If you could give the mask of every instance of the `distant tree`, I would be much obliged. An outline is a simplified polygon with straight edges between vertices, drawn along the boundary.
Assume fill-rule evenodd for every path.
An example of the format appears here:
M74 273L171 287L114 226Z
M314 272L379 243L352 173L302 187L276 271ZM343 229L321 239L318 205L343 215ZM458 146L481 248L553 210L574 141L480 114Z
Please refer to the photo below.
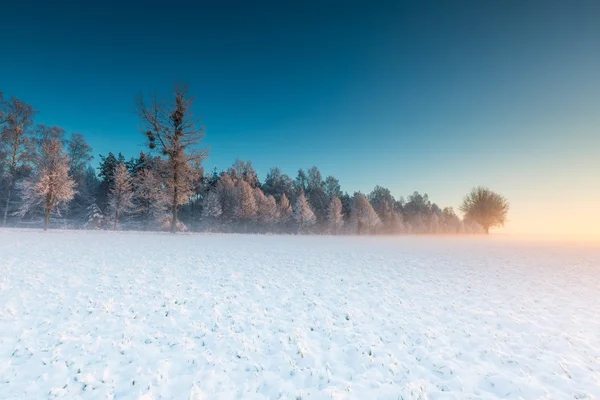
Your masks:
M255 188L259 186L259 180L256 171L252 165L252 161L245 161L238 159L236 159L232 167L227 171L230 176L235 180L239 179L243 180L249 184L251 188Z
M100 159L98 170L100 179L99 190L97 197L97 203L105 215L108 211L108 197L114 182L114 172L119 162L112 152L109 152L107 156L99 155Z
M214 226L217 222L222 213L221 205L219 197L218 191L214 189L209 191L208 195L205 197L203 207L203 217L209 221L209 226Z
M466 195L460 208L465 215L465 219L477 222L483 229L486 234L489 234L489 229L496 226L503 226L506 220L507 214L509 210L509 204L506 198L496 193L485 187L480 186L472 189L470 193Z
M88 208L95 203L95 187L88 187L87 169L89 166L89 162L93 159L91 146L86 142L84 136L75 132L67 142L67 152L69 156L70 164L69 174L75 182L76 186L76 192L73 199L70 203L68 209L69 216L76 219L80 219L88 213Z
M257 221L267 229L278 220L278 210L276 201L274 197L270 195L266 196L265 195L260 188L256 187L254 191L255 202L257 206Z
M358 192L354 195L352 211L352 219L353 223L356 227L356 232L360 235L365 228L370 233L381 224L381 222L377 214L364 194Z
M8 101L0 98L0 151L4 159L5 171L1 171L5 178L6 182L6 189L3 220L3 226L6 226L11 202L15 187L20 177L24 177L28 174L31 167L33 138L31 129L36 112L31 105L27 104L16 98L12 98Z
M292 217L293 213L292 207L285 193L283 193L278 204L278 211L279 221L281 225L287 225Z
M145 230L149 229L151 221L157 221L163 217L168 203L167 195L164 190L162 182L159 175L151 168L137 169L137 173L133 178L133 207L137 212L142 221Z
M291 178L287 175L282 173L279 168L275 167L270 170L267 174L264 182L262 186L263 192L267 195L272 195L279 201L285 193L286 197L287 196L293 195L294 189L294 183Z
M232 223L237 218L236 214L237 204L237 195L235 185L230 176L226 173L222 174L217 183L215 189L219 197L219 201L221 206L221 219L226 223Z
M342 203L338 197L333 197L330 202L328 215L329 219L329 223L330 231L335 235L337 234L343 222L342 207Z
M237 204L236 211L236 217L246 223L247 227L248 222L256 216L258 209L255 199L252 187L244 180L239 180L236 185Z
M309 226L314 225L316 221L316 217L309 204L306 197L302 191L296 201L295 207L293 211L294 218L299 225L299 229L300 233L304 233L305 228Z
M299 169L298 172L297 176L294 182L294 186L295 192L296 197L299 197L301 193L303 193L307 191L308 187L308 177L304 171L303 169Z
M392 228L392 221L394 213L394 206L395 200L389 189L377 185L371 193L367 197L369 201L378 215L384 227L384 231L391 232Z
M67 144L67 150L70 161L70 172L73 177L82 176L84 175L86 167L93 158L91 146L86 141L83 135L79 133L73 133Z
M41 143L41 151L36 157L35 168L35 172L33 176L21 182L20 187L23 196L24 202L18 214L22 216L29 212L36 206L41 205L44 211L44 230L47 230L49 224L51 213L58 209L60 205L65 204L73 198L75 182L69 175L69 159L67 154L63 150L63 144L56 138L52 137Z
M177 231L178 208L187 202L193 193L193 186L198 168L207 153L196 149L204 136L204 129L199 120L195 119L191 109L194 100L188 95L187 88L183 86L175 86L173 101L169 103L160 102L156 96L152 96L148 104L141 96L138 100L137 105L138 113L144 125L143 131L147 138L150 149L158 148L162 156L166 157L164 172L165 180L170 199L171 215L170 230L173 234Z
M324 189L325 193L329 199L333 199L335 197L341 197L343 193L342 193L340 184L339 182L336 178L332 176L328 176L325 180L324 185Z
M459 217L455 213L452 207L447 207L442 210L442 219L445 233L453 233L455 234L460 232L461 228L461 221Z
M86 216L86 222L84 225L84 229L96 229L94 230L101 229L104 222L104 216L100 208L94 203L88 207L88 212Z
M133 207L133 192L132 179L126 166L125 163L121 162L116 167L114 175L114 184L110 191L109 198L109 205L112 216L113 224L113 229L116 230L118 225L119 220L122 214L129 212Z

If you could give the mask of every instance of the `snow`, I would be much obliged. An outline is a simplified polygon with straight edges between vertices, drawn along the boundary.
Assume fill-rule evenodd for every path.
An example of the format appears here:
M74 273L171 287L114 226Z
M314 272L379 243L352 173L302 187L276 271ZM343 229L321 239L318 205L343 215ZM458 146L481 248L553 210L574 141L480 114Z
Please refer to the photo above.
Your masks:
M494 238L360 237L219 235L137 233L127 232L0 230L0 399L80 398L195 399L588 399L600 397L600 246L552 243L520 242Z

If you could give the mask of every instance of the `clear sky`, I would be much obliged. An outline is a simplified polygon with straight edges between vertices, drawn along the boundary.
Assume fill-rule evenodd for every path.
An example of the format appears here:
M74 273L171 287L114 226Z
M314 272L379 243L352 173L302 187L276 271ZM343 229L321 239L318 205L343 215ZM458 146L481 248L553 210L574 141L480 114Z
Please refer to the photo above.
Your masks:
M211 153L206 167L227 168L236 157L252 160L262 180L270 167L277 166L294 178L298 169L317 165L324 175L336 175L345 190L369 192L376 183L389 188L397 198L419 189L442 206L458 206L464 194L474 185L485 185L507 196L512 206L505 232L537 234L576 233L600 236L600 2L596 1L316 1L288 2L111 1L43 2L7 0L2 3L0 30L0 90L29 102L39 110L37 121L85 134L96 153L121 152L128 158L145 148L133 108L136 95L155 90L168 93L174 81L187 82L197 100L196 113L203 118Z

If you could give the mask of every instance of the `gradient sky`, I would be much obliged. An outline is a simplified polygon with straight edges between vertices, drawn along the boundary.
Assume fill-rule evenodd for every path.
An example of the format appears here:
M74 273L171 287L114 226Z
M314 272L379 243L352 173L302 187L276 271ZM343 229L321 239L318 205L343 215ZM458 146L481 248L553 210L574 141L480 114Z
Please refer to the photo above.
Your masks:
M339 177L344 190L369 192L376 183L391 189L396 198L420 190L442 206L458 206L464 194L474 185L485 185L507 196L512 206L505 232L536 234L575 233L600 236L600 2L596 1L417 1L313 1L233 2L151 1L139 2L41 2L8 0L2 3L0 30L0 90L31 103L39 110L37 121L84 133L96 153L122 152L127 158L143 150L144 137L137 131L138 119L133 112L135 95L155 90L168 93L174 81L187 82L196 98L196 113L203 118L211 153L206 167L227 168L236 157L252 160L262 180L270 167L277 166L294 178L298 169L318 165L323 174Z

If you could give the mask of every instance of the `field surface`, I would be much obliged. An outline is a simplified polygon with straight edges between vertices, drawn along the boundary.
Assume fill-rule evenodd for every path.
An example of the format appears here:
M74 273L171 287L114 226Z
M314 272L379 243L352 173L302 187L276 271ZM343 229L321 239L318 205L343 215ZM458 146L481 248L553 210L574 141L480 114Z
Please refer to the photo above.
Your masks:
M588 399L600 398L600 247L555 243L517 242L504 239L405 237L384 238L162 234L156 233L0 230L0 399L82 398L87 399Z

